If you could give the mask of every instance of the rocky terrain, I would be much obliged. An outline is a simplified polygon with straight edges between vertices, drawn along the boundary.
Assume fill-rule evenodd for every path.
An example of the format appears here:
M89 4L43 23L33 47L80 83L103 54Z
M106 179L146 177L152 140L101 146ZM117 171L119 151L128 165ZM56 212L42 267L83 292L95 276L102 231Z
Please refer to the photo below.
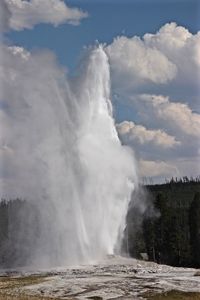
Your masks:
M8 299L29 299L28 296L35 296L39 299L47 298L64 299L75 299L79 300L92 299L98 300L117 299L144 299L149 297L149 295L160 293L167 291L196 292L200 292L200 275L199 271L195 269L177 268L164 265L159 265L155 263L140 261L134 259L118 257L112 257L95 265L66 268L61 268L53 270L31 271L23 271L19 270L7 271L1 271L1 276L0 281L1 291L4 295L17 296L21 295L22 298L18 297Z

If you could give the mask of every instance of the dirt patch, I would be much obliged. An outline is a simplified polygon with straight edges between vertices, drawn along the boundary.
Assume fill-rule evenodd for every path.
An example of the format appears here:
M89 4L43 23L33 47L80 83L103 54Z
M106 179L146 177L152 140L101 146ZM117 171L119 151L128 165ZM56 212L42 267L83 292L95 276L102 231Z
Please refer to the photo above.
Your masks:
M152 292L148 292L144 294L143 293L143 297L149 300L200 300L200 293L190 292L185 292L173 290L172 291L164 292L165 293L153 294Z
M27 285L31 285L35 284L40 283L46 280L46 276L40 275L30 275L32 276L14 277L10 277L6 276L4 277L0 277L0 287L1 291L0 292L4 289L4 290L9 289L10 289L18 287L22 287Z
M20 294L16 295L14 294L16 294L15 290L25 286L37 284L43 282L47 279L46 276L40 275L30 275L32 276L16 277L12 277L8 276L0 277L0 300L49 300L53 298L41 297L37 297L33 296L23 295L23 293L17 292Z
M0 300L52 300L52 298L41 297L27 296L28 295L24 296L22 295L16 296L4 295L0 295ZM55 297L54 300L56 300Z
M103 298L99 296L90 296L92 297L88 297L88 299L95 300L103 300Z

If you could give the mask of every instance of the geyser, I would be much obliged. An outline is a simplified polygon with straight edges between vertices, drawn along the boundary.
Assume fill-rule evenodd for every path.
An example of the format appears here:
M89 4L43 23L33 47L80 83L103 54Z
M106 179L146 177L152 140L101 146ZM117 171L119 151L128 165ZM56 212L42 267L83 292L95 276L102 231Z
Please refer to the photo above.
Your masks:
M1 160L2 168L1 191L2 197L26 199L26 203L17 211L11 209L9 213L9 235L4 246L5 252L9 261L9 255L13 257L11 266L20 266L51 267L95 262L108 254L112 254L119 248L121 235L124 228L127 209L136 178L133 154L129 148L121 145L116 131L112 113L112 105L110 99L110 76L108 59L101 45L94 49L90 50L80 69L80 75L72 79L66 79L65 73L58 67L51 53L42 53L29 54L21 48L9 47L3 49L4 61L7 77L3 83L5 87L1 98L6 103L1 111L1 118L4 124L1 133L2 149ZM13 77L9 81L8 75Z

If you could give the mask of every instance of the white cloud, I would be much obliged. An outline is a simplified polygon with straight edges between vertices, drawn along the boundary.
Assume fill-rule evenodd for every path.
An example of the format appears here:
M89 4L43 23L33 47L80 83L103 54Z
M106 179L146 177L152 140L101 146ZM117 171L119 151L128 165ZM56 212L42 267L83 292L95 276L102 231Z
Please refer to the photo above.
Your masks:
M156 182L157 180L161 181L168 177L186 175L181 172L185 170L182 165L177 163L182 147L184 147L184 141L180 141L174 136L170 135L164 131L159 129L148 129L142 125L137 125L131 121L124 121L117 125L118 134L120 138L125 145L128 145L134 149L137 158L139 162L139 175L143 177L149 177L151 178L156 177Z
M177 72L176 77L171 88L174 93L177 89L176 95L183 99L187 99L192 105L194 101L192 98L195 97L196 102L196 106L198 106L199 100L198 98L200 90L199 90L200 66L200 32L195 33L197 34L192 34L185 28L181 26L177 26L174 22L163 26L155 35L151 34L144 35L144 42L146 46L151 48L155 48L162 52L177 68Z
M186 158L180 158L175 161L176 166L179 171L179 173L183 175L187 175L189 177L196 177L200 175L200 155L196 157Z
M4 20L4 28L7 22L7 29L17 30L17 31L25 29L31 29L36 25L40 23L49 23L57 26L64 23L68 23L74 25L78 25L82 19L89 15L85 12L84 12L77 8L72 8L67 6L63 0L29 0L31 1L23 0L3 0L1 7L3 6L5 12L5 7L10 13L10 15L7 15L8 18Z
M187 29L174 23L168 23L163 26L155 33L147 33L141 38L136 36L130 37L121 36L116 38L106 49L108 54L111 66L111 73L113 92L115 96L116 109L120 106L122 113L116 112L121 122L118 126L119 135L123 142L133 147L140 161L140 168L142 168L142 175L151 176L162 176L162 174L172 176L175 168L180 175L192 175L190 172L197 175L197 167L199 160L200 128L200 113L199 98L200 90L199 86L200 70L200 32L195 33L190 33ZM129 121L122 122L129 107L128 115Z
M173 21L172 23L168 23L163 26L156 34L145 34L143 38L145 44L149 47L159 49L163 53L180 68L182 69L186 67L193 67L189 65L193 62L193 66L195 64L200 65L200 32L195 35L191 34L187 29L181 26L177 26Z
M172 132L177 135L183 134L185 136L189 135L190 136L198 138L200 137L200 114L194 113L187 104L179 102L173 102L168 99L170 98L160 95L140 95L136 98L138 99L137 104L141 113L141 117L149 121L147 123L156 122L157 126L164 126L168 131Z
M130 93L137 93L159 94L168 95L175 99L181 99L185 102L190 102L190 106L199 111L199 93L200 91L198 82L200 77L200 32L194 34L190 33L187 29L181 26L177 26L175 22L164 25L157 33L153 34L146 33L142 38L135 36L129 38L124 36L118 37L111 44L107 46L107 52L110 60L111 66L113 86L116 92L123 97Z
M133 145L139 144L142 145L149 144L153 144L162 148L172 148L178 145L180 145L180 142L176 140L174 136L171 136L162 130L151 130L141 125L137 125L133 122L129 121L125 121L117 125L117 128L120 138L128 144L133 143Z
M135 86L139 84L144 84L144 82L149 82L161 84L167 83L167 82L172 80L176 75L176 66L160 51L154 47L150 47L146 46L144 42L138 37L128 38L123 36L115 38L112 44L107 47L107 52L110 59L111 66L113 73L114 77L118 78L124 78L121 76L124 76L130 86Z
M197 176L200 169L200 159L199 155L200 137L200 115L192 111L189 106L180 102L173 102L167 97L160 95L149 95L145 94L143 95L133 96L130 102L133 107L133 111L137 111L138 113L137 117L144 126L135 125L135 123L125 121L120 124L119 131L119 135L123 142L135 149L138 159L146 161L163 161L167 164L172 165L178 170L180 176L188 175L189 176ZM152 173L155 172L153 164L148 163L148 168L143 168L142 174L144 175L144 170L149 171L152 165ZM171 176L173 176L173 172L171 172ZM160 174L161 177L163 170Z
M177 26L177 24L173 22L172 23L168 23L163 26L156 34L150 34L148 33L144 35L144 40L149 44L156 46L160 45L163 51L165 51L165 47L167 46L167 53L170 50L174 51L174 47L179 49L185 46L186 41L192 37L192 34L185 28L181 26Z
M199 158L178 158L175 160L150 160L140 159L139 162L139 166L140 176L143 177L147 177L151 178L155 177L159 182L164 182L165 178L168 179L174 177L182 177L186 175L189 177L194 177L199 176L200 168L200 162Z
M166 177L179 176L180 174L177 167L174 164L165 162L166 161L158 161L142 160L142 158L139 162L140 175L143 177L162 177L162 178Z

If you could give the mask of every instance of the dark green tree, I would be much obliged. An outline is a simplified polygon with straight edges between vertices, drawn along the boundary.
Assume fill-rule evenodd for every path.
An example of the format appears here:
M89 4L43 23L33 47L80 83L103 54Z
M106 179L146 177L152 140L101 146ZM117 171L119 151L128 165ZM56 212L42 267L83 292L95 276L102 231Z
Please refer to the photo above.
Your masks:
M189 219L190 235L190 239L192 255L192 260L195 267L200 267L200 194L198 191L195 195L190 207L189 212Z
M143 234L146 247L146 251L148 255L149 260L152 261L156 261L156 241L155 230L154 219L150 218L145 218L143 222Z

